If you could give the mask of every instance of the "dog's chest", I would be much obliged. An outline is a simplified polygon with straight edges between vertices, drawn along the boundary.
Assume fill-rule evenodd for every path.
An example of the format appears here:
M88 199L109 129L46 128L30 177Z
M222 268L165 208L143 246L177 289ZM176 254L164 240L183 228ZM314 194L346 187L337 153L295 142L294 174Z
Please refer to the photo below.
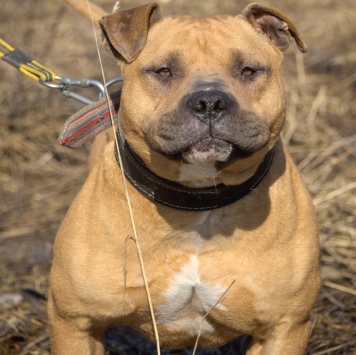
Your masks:
M150 255L148 268L153 271L148 273L151 294L156 316L156 321L163 339L169 339L170 343L175 339L181 341L194 341L200 332L201 340L207 344L220 336L222 331L220 325L226 325L226 317L231 318L231 312L240 308L234 301L237 290L237 282L230 288L231 284L238 279L235 260L235 253L232 249L231 242L233 238L226 239L222 225L231 224L230 218L224 216L221 211L208 211L196 215L197 217L194 221L190 220L189 225L185 230L181 229L179 233L173 227L170 233L165 232L162 237L165 241L160 249L159 243L154 256ZM140 302L146 302L146 297L141 297ZM137 308L144 307L142 303L136 304ZM172 244L166 241L172 238Z
M158 307L157 313L158 323L166 326L169 331L184 331L193 336L197 335L200 328L202 333L211 333L216 329L205 319L204 323L201 322L205 315L213 310L226 311L227 309L221 301L221 299L227 287L225 280L224 274L214 273L214 276L209 272L210 268L214 268L214 256L206 252L205 246L213 243L214 236L219 232L219 226L221 222L221 216L213 211L208 211L201 214L195 221L193 231L189 236L190 242L194 247L196 253L189 255L174 272L169 273L168 282L164 292L160 295L164 302ZM179 258L171 262L179 262ZM203 253L206 257L201 257Z
M214 308L224 312L227 308L219 301L227 288L217 282L211 282L202 280L199 269L199 260L197 255L191 255L189 261L181 267L179 271L172 275L167 288L162 295L164 302L157 309L157 323L165 326L171 331L177 330L186 332L193 336L197 335L203 318L206 314ZM214 331L214 327L209 322L205 321L202 325L202 332L209 333Z

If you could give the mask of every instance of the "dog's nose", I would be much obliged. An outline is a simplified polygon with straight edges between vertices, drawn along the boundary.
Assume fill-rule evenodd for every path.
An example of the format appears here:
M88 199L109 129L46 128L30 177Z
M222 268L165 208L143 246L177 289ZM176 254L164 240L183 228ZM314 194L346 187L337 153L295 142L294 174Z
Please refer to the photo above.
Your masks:
M198 118L205 121L214 121L218 120L222 116L224 112L230 108L232 101L227 94L221 91L213 90L215 91L200 91L192 94L188 102L189 107Z

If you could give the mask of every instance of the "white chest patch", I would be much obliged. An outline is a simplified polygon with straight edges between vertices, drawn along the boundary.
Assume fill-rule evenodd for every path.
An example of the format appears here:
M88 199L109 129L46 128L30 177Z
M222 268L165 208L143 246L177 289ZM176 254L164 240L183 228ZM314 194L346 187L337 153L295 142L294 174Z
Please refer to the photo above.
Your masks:
M166 303L157 308L157 323L166 325L169 330L183 330L195 337L198 333L201 321L205 314L211 310L225 292L226 288L216 285L212 285L201 281L199 274L199 261L197 256L193 255L190 260L178 273L174 275L171 283L164 295L166 299ZM211 332L215 329L205 320L202 328L202 332ZM222 304L218 304L214 307L220 310L227 310Z

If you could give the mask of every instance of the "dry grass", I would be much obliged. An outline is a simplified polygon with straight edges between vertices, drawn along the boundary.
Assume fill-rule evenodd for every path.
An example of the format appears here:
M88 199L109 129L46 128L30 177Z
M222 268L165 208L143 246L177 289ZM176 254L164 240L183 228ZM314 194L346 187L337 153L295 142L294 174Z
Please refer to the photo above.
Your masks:
M313 314L313 329L308 349L310 354L356 354L356 202L356 127L354 119L356 115L356 70L356 4L354 0L334 1L301 0L288 2L276 0L269 3L291 15L311 49L304 57L292 49L287 53L283 69L288 93L289 107L285 138L313 196L320 223L322 290ZM57 228L68 206L85 178L87 149L74 152L57 145L56 140L65 119L83 106L79 103L61 96L58 92L42 87L1 62L0 69L0 275L0 354L47 354L49 346L46 330L45 302L40 295L46 295L53 240ZM63 76L101 78L90 25L59 2L40 0L1 0L0 5L0 34L10 43L28 52ZM247 2L208 0L201 2L175 0L167 3L165 12L194 14L239 13ZM133 354L151 354L155 348L143 341L137 341L137 335L128 330L110 330L107 337L108 353ZM108 57L104 62L109 79L117 75L115 63ZM209 352L213 354L236 354L231 343L224 350ZM122 1L122 6L128 7L145 1ZM109 9L114 1L94 1ZM12 306L3 304L6 294Z

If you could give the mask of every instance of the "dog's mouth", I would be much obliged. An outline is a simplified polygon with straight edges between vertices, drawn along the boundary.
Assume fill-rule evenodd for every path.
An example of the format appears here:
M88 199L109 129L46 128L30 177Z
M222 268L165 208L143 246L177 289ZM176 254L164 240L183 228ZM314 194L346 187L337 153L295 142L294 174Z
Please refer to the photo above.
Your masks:
M197 163L220 162L226 162L230 157L234 149L233 144L227 141L211 137L202 140L194 144L187 149L183 151L182 156L188 163Z

